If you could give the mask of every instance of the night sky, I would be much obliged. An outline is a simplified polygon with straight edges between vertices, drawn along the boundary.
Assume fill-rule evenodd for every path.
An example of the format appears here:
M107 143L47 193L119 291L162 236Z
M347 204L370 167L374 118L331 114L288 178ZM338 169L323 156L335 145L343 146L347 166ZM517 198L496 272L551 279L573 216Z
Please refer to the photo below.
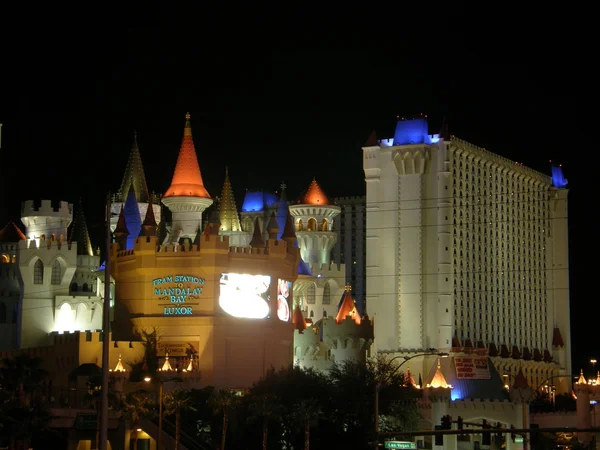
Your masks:
M600 357L591 333L600 311L593 286L597 277L590 256L598 254L598 244L591 240L598 226L593 209L596 188L593 178L594 162L581 156L585 133L590 131L582 112L586 107L585 87L568 68L529 64L515 65L470 63L453 63L446 58L432 58L426 66L387 53L361 52L288 52L241 48L219 49L204 41L147 28L113 30L103 35L81 32L76 36L59 29L38 39L34 45L5 46L0 57L0 123L4 123L0 153L0 225L18 217L20 201L29 199L82 200L93 236L102 236L103 200L108 192L118 190L136 129L149 190L161 193L169 186L182 137L185 113L190 111L194 138L205 186L213 197L220 194L227 165L239 209L245 189L277 190L284 180L290 197L295 199L314 177L331 197L364 195L365 189L361 147L374 128L379 138L392 137L396 115L428 114L431 133L437 133L444 116L453 135L548 174L550 160L562 164L570 189L571 292L574 375L582 367L591 374L590 357Z

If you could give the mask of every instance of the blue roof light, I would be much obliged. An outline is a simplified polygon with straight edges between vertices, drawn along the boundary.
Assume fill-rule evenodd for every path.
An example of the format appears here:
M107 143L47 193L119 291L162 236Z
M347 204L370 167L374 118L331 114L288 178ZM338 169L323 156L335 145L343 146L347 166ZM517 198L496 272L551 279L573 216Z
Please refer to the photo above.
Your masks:
M559 188L563 188L567 186L568 182L568 181L564 176L562 169L560 166L554 166L553 164L552 169L552 183L554 187Z
M428 135L428 124L426 118L417 118L410 120L398 120L394 136L394 145L426 144L431 144L439 141L439 135Z

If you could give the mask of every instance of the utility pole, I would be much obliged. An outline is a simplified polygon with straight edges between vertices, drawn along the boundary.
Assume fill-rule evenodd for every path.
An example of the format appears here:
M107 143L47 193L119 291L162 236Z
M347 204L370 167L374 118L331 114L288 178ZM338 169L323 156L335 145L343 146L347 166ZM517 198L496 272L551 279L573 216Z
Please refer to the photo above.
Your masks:
M103 309L103 319L102 374L102 388L101 393L102 397L101 408L101 420L99 446L99 450L108 450L108 400L109 378L110 324L110 309L111 287L110 262L111 254L110 248L111 244L111 232L110 228L111 208L110 192L106 200L106 242L105 244L106 252L104 273L105 277L105 287Z

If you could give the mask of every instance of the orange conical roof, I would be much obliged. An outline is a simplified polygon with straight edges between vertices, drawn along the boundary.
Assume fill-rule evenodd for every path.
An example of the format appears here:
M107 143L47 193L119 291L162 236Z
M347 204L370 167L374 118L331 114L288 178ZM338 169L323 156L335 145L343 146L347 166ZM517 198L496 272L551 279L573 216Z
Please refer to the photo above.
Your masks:
M21 240L26 240L26 236L23 233L14 222L10 221L5 227L0 230L0 242L17 242Z
M358 313L355 306L355 303L350 293L351 289L348 284L345 288L345 294L335 319L338 324L342 322L347 316L351 316L354 321L357 325L360 325L361 321L360 315Z
M299 305L297 304L293 314L292 317L292 322L295 326L293 327L296 329L301 333L307 328L307 323L303 315Z
M171 185L164 195L164 197L192 197L211 198L204 186L196 153L193 141L190 120L190 114L187 112L183 139Z
M314 178L306 191L303 196L299 199L298 204L323 205L333 205L328 198L324 193L319 185Z

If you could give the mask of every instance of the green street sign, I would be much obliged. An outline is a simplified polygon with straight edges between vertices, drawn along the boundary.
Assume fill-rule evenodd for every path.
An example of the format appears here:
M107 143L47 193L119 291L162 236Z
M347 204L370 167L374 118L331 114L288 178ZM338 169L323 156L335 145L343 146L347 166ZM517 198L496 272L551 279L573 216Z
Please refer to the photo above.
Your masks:
M415 449L417 448L416 443L411 442L399 441L386 441L385 444L385 448L388 449Z
M76 417L75 425L78 430L96 430L98 427L97 418L97 414L85 414L79 413Z

